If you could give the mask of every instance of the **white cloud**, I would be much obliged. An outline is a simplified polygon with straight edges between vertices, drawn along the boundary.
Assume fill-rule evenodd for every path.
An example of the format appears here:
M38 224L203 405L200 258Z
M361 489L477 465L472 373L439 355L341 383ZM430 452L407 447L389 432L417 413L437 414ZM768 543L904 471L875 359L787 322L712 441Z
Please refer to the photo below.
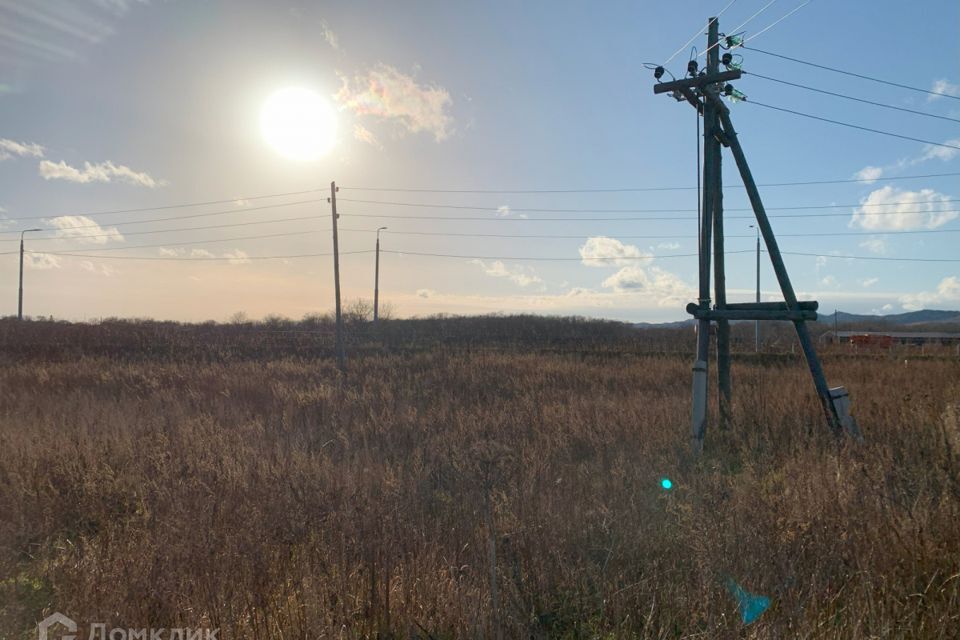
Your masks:
M437 292L430 289L423 288L416 290L417 297L426 299L433 298L437 296Z
M654 257L652 253L645 252L633 245L627 245L614 238L603 236L595 236L588 238L579 251L583 264L587 266L599 267L622 266L641 266L650 263Z
M542 284L542 279L531 271L532 269L520 267L519 266L512 269L508 268L502 261L497 260L488 265L484 261L477 259L470 262L479 265L485 274L495 277L505 278L522 287L526 287L535 284Z
M335 50L339 50L340 49L338 36L329 26L325 21L321 20L320 25L320 31L322 36L329 46Z
M957 213L952 211L949 197L930 189L922 189L918 191L906 191L886 186L869 194L866 198L861 200L861 205L854 212L849 226L858 226L864 229L879 231L893 230L932 229L939 227L958 217Z
M837 285L837 279L832 275L827 275L820 280L822 286L828 286L832 287Z
M952 96L960 96L960 85L951 83L946 79L939 79L933 82L931 89L934 93L944 94ZM941 98L944 96L933 95L929 95L927 99L928 101L933 101Z
M501 217L506 217L510 215L511 211L511 207L508 205L502 205L497 208L497 215Z
M57 269L61 268L61 258L55 255L37 252L28 252L24 253L24 262L26 267L30 269L43 270Z
M859 283L864 287L871 287L879 282L879 278L875 277L863 279Z
M124 242L124 236L114 227L104 228L87 216L78 215L76 216L60 216L50 220L49 224L56 229L56 237L66 239L75 239L82 243L103 245L111 241L118 242Z
M681 244L677 242L662 242L657 245L657 249L676 250L681 247Z
M335 97L342 107L360 116L370 115L397 122L407 131L413 133L424 131L432 134L438 143L449 136L453 121L447 111L452 102L449 92L441 87L420 85L413 78L388 65L382 63L363 76L356 76L352 79L341 77L343 84Z
M945 162L951 160L960 153L960 138L947 139L944 143L949 146L932 145L928 144L924 146L921 155L913 164L933 159L938 159Z
M827 256L817 256L815 260L815 264L817 269L818 270L827 264L828 260Z
M118 15L127 12L133 5L148 5L150 0L91 0L94 4L110 11Z
M631 293L640 294L654 302L658 306L663 307L679 305L694 296L694 289L674 274L656 267L645 268L637 266L629 266L621 269L616 273L603 281L602 286L611 289L617 293Z
M884 171L883 168L874 166L867 166L854 174L854 179L861 180L869 184L871 184L881 177Z
M158 251L160 256L169 257L181 256L185 254L185 249L181 248L167 248L161 247Z
M365 127L357 123L354 126L353 130L355 138L372 146L378 149L382 149L383 148L373 133Z
M0 160L5 160L15 156L20 157L29 157L42 158L44 155L44 147L36 143L18 142L10 139L0 138Z
M960 279L956 276L950 276L941 280L934 292L921 292L914 294L907 294L900 297L899 301L902 307L908 311L947 306L955 306L960 303Z
M191 257L208 258L212 258L217 257L209 251L202 249L192 249L190 255Z
M880 254L885 254L887 251L887 245L886 240L879 238L870 238L859 243L860 247L864 248L873 253Z
M104 264L97 264L87 260L82 260L78 263L82 270L108 277L115 275L117 272L114 268Z
M247 264L251 262L247 253L238 249L232 250L234 251L224 253L223 257L228 259L229 264Z
M165 185L165 181L158 180L144 172L137 172L124 165L117 165L110 161L93 164L85 162L82 170L69 165L64 161L56 163L43 159L38 166L39 174L46 180L58 179L82 184L94 182L108 183L117 181L143 187L154 188Z

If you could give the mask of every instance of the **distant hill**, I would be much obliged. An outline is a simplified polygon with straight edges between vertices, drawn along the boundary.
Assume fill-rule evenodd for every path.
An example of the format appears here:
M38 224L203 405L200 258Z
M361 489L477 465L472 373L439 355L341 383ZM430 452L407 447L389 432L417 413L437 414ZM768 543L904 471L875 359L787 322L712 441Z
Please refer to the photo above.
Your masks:
M840 311L837 315L837 323L842 324L862 323L883 324L897 326L908 326L924 324L955 324L960 325L960 311L940 310L925 310L921 310L897 314L883 315L853 314ZM834 314L820 312L819 321L832 324L834 320Z
M960 311L952 310L923 310L887 315L853 314L844 312L837 313L836 321L840 326L861 325L896 327L906 327L924 325L948 325L949 327L940 330L953 330L953 325L960 331ZM691 319L686 320L660 323L639 322L631 324L635 328L678 328L692 325L695 321ZM834 321L834 314L820 311L818 322L832 327Z
M632 323L632 327L640 329L653 328L681 328L694 325L696 321L693 318L685 320L659 323L641 322Z

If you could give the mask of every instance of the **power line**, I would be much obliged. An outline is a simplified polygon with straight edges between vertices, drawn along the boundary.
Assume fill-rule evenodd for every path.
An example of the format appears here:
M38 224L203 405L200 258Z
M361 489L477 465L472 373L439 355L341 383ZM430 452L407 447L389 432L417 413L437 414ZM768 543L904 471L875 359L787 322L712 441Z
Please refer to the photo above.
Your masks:
M339 186L340 191L401 192L410 193L519 195L528 194L578 194L601 193L624 193L695 190L696 186L658 187L632 187L577 189L451 189L353 186ZM856 183L874 183L876 179L854 178L850 179L818 180L757 184L758 187L768 187L806 186ZM889 181L960 176L960 172L899 176L893 176L883 179ZM724 188L738 188L742 184L724 185Z
M754 35L750 37L750 40L755 39L781 22L785 20L809 4L810 4L811 0L807 0L802 3L786 14Z
M239 209L225 210L195 214L138 220L125 221L110 223L111 227L125 226L175 220L197 219L207 217L212 217L256 211L265 210L323 202L323 199L314 199L284 203ZM67 231L75 229L96 228L102 228L103 225L96 223L57 227L50 231ZM17 231L3 232L9 234L17 234ZM12 220L25 220L18 218Z
M649 260L694 257L695 253L630 256L590 256L568 257L514 256L469 255L380 249L381 253L427 257L481 260L534 261L564 262L575 261L608 261L615 264L619 261ZM153 261L223 261L239 263L253 261L332 256L331 252L259 256L187 257L159 256L134 256L94 255L71 252L47 252L27 251L27 253L41 255L50 255L91 259ZM927 258L868 256L782 251L783 255L859 260L934 263L960 263L960 258ZM341 251L341 255L373 254L374 250ZM728 255L753 253L753 248L724 252ZM8 251L0 255L14 255L17 251Z
M399 231L390 230L382 232L387 235L481 238L526 239L582 239L586 237L607 235L602 233L578 234L494 234L481 233ZM781 237L854 237L888 235L903 235L949 233L960 233L960 229L927 229L921 230L872 231L854 232L818 232L777 234ZM658 235L624 235L616 234L616 238L627 240L695 239L697 236L686 234ZM341 231L361 233L374 233L376 229L358 229L340 228ZM726 235L727 238L755 238L754 234Z
M191 245L200 245L230 242L235 242L283 237L299 236L310 233L316 233L329 231L329 228L325 229L320 229L302 230L291 232L224 238L182 242L180 241L169 243L145 245L131 245L107 247L100 247L88 249L70 249L69 251L76 253L81 252L114 251L136 249L157 248L164 248L175 249L182 246ZM44 251L43 253L52 253Z
M675 216L657 216L602 218L596 217L582 218L494 218L451 216L410 216L370 214L357 214L341 213L345 216L361 218L365 217L374 218L443 220L458 221L481 221L498 222L503 221L546 222L567 221L576 222L623 221L627 222L642 221L684 221L688 219ZM125 232L124 236L200 231L300 221L318 221L317 216L301 216L271 220L153 230ZM857 214L864 216L900 215L922 213L960 213L960 210L933 210L922 209L918 210L875 212L862 212ZM102 238L115 238L115 234L92 234L75 237L36 237L33 242L48 242L62 240L86 240ZM851 215L847 212L823 214L782 214L769 217L774 218L844 217ZM728 219L754 219L750 214L740 216L728 216ZM475 236L484 238L484 234L462 234L467 237ZM485 234L489 237L507 237L500 234ZM405 232L411 234L431 235L426 232ZM818 208L833 208L835 205L824 205ZM17 242L17 240L0 240L0 242ZM513 237L540 237L533 235ZM945 200L944 202L954 202L959 200ZM389 233L399 234L403 232L394 231ZM438 233L434 235L456 235ZM355 229L351 231L364 231Z
M805 85L763 75L754 72L742 71L743 74L786 85L822 94L885 108L922 116L960 123L960 119L930 113L864 99L848 95L816 88Z
M297 221L318 221L317 216L298 216L300 217L281 218L272 220L200 226L192 227L125 232L123 236L160 234L187 231L194 231L229 228ZM80 236L68 237L61 236L33 238L32 242L43 241L49 241L75 239L115 238L116 234L106 233L108 234L92 234ZM16 242L16 240L0 240L0 242Z
M696 253L641 256L610 256L550 257L508 256L486 256L432 253L386 250L381 249L381 253L388 253L429 257L487 260L532 261L609 261L615 263L622 260L649 260L669 258L694 257ZM960 263L960 259L942 258L899 258L872 256L860 256L825 254L783 251L782 254L789 255L819 257L858 260L881 260L911 262L935 262ZM753 254L753 249L726 251L725 255L738 254Z
M754 19L764 12L778 0L771 0L766 4L753 14L746 20L737 27L733 29L731 33L735 34L739 33L741 29ZM709 47L698 55L698 58L705 55L715 47L719 46L724 41L721 39L715 44Z
M744 46L744 48L766 55L825 70L845 75L900 88L936 96L960 100L960 96L956 96L948 93L929 90L873 77L840 69L819 64L772 52Z
M877 256L858 256L850 255L828 254L782 251L782 255L787 255L830 258L857 260L884 261L913 262L948 263L960 263L960 259L942 258L904 258Z
M326 189L311 189L298 191L223 199L172 204L148 207L109 210L90 212L68 214L22 217L15 218L15 220L41 220L59 217L96 216L164 210L232 203L306 194L320 192Z
M911 141L923 143L929 145L953 149L960 150L960 146L951 144L931 141L886 131L843 122L789 109L766 104L751 100L746 100L745 103L759 106L770 109L825 122L846 127Z
M137 231L124 231L124 236L216 229L318 219L315 216L300 216L269 220L180 228ZM868 203L777 207L769 207L768 210L812 210L841 208L933 204L953 202L960 202L960 198L919 201L900 201L885 203ZM510 211L527 212L583 213L591 212L626 213L664 212L669 213L684 213L697 211L694 209L575 209L517 208ZM341 199L341 201L394 206L486 211L494 211L491 207L367 200ZM143 223L187 219L195 219L206 216L217 216L229 213L242 213L246 211L272 208L285 205L272 205L256 208L250 208L238 211L225 211L178 217L171 217L141 221L119 222L112 226L126 226ZM564 218L560 220L642 220L675 219L671 217L656 218L644 217L642 218ZM51 233L88 228L101 228L98 224L49 229ZM82 238L87 239L116 237L115 233L86 234ZM52 237L36 237L33 241L47 241L69 239L69 237L56 236ZM450 217L459 220L497 220L501 219L514 220L509 218L472 218ZM725 211L751 211L747 206L738 208L726 208ZM389 217L384 216L364 214L352 214L356 217ZM18 231L0 232L15 237ZM923 210L892 213L926 213ZM415 216L393 216L397 218L415 219ZM527 220L556 220L547 218L524 219ZM16 242L16 239L4 240L0 239L0 242ZM438 217L430 216L426 219L445 219ZM303 201L295 204L301 204L315 201Z
M564 217L508 218L502 217L494 218L474 216L448 216L406 215L371 213L357 213L343 212L339 215L351 218L395 219L408 220L431 220L529 223L544 222L625 222L648 221L687 221L692 218L677 216L635 216L613 217ZM937 214L950 213L960 213L960 210L936 210L922 209L920 210L871 212L856 212L861 216L901 215L923 213ZM848 211L841 213L795 214L783 214L768 216L772 219L829 217L847 217L851 215ZM725 216L726 219L754 219L753 215L740 215L738 216Z
M173 250L181 247L231 242L299 236L309 233L317 233L329 231L329 229L308 229L291 232L233 237L191 241L180 241L157 244L98 247L86 249L67 249L68 253L86 253L104 251L118 251L138 249L163 248ZM580 239L607 235L602 233L560 234L509 234L403 231L386 230L387 235L441 237L518 239ZM785 233L780 237L848 237L956 233L960 233L960 229L927 229L921 230L842 232ZM627 240L646 240L691 239L696 237L688 234L645 235L625 235L616 234L617 238ZM358 233L374 233L377 229L361 229L341 228L340 231ZM753 238L753 233L742 235L727 235L728 238L744 239ZM37 252L58 255L64 252L52 251ZM5 255L17 252L7 252L0 255Z
M699 28L696 33L687 41L663 63L662 66L666 66L668 64L678 55L688 47L695 39L701 35L702 32ZM707 22L707 28L709 28L711 24L717 20L737 1L735 0L731 0L717 15Z
M657 213L698 212L696 208L603 209L592 208L586 209L528 208L518 208L510 207L510 212L534 213ZM934 199L936 200L898 201L879 203L865 203L772 207L766 207L766 210L812 210L871 206L889 206L931 204L936 204L950 202L960 202L960 199ZM497 211L497 207L491 207L414 202L370 200L342 198L338 198L338 202L344 202L422 208L485 211L492 212ZM724 211L752 211L752 207L724 207Z
M626 256L595 256L561 257L500 256L470 255L433 253L391 250L381 249L381 253L388 253L400 255L410 255L424 257L455 258L459 259L523 261L546 261L553 262L576 261L609 261L613 263L624 260L632 261L637 260L648 260L670 258L695 257L696 253L658 255ZM752 249L729 252L726 253L752 253Z
M94 255L71 252L47 252L27 251L27 253L45 255L50 255L91 259L137 260L142 261L231 261L235 262L269 260L317 257L328 257L334 255L330 252L281 255L257 256L197 257L149 256ZM339 252L340 255L352 255L373 253L375 250L360 250L356 251ZM10 255L18 252L7 252L1 255Z

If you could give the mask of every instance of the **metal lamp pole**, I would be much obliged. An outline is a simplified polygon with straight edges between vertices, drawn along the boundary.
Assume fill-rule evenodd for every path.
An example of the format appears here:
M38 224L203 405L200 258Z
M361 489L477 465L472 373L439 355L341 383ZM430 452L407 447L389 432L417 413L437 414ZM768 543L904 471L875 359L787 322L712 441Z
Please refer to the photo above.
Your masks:
M374 302L374 316L373 314L374 323L377 323L379 317L378 310L379 288L379 267L380 245L380 231L387 230L387 227L379 227L376 231L376 241L375 264L375 279Z
M24 234L28 232L38 232L44 230L39 228L21 230L19 262L19 281L18 304L18 320L23 320L23 282L24 260Z
M760 229L755 225L749 225L751 229L755 227L756 233L756 302L760 303ZM760 322L758 319L755 323L755 352L759 353L760 349Z

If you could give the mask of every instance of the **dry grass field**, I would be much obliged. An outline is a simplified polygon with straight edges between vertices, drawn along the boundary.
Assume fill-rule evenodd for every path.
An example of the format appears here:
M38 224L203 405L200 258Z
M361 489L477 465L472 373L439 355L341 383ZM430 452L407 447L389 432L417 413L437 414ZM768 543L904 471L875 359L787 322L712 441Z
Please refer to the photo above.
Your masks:
M797 355L735 353L733 422L724 430L711 426L703 457L691 459L687 440L693 335L688 331L631 331L621 325L521 318L384 322L379 331L357 324L348 373L341 378L330 356L329 324L212 325L0 323L0 637L35 638L37 621L53 611L115 627L218 627L220 638L958 638L960 628L960 359L945 352L939 355L827 352L823 358L830 383L847 385L865 442L837 441L825 430L806 368ZM770 610L746 627L723 583L727 576L773 601Z

